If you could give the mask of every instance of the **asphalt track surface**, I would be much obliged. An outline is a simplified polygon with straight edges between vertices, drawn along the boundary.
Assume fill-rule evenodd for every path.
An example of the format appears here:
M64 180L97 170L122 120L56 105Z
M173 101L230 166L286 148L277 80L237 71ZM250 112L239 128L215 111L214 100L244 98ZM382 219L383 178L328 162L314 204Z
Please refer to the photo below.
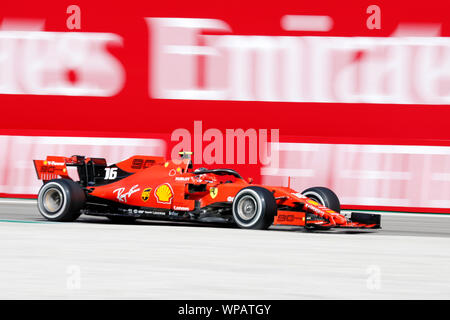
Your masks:
M266 231L249 230L213 225L148 221L142 220L130 225L112 224L107 218L82 216L74 223L48 222L38 214L35 201L1 200L0 208L0 299L314 299L450 299L450 216L431 214L382 213L382 231L332 231L312 232L290 227L272 227Z

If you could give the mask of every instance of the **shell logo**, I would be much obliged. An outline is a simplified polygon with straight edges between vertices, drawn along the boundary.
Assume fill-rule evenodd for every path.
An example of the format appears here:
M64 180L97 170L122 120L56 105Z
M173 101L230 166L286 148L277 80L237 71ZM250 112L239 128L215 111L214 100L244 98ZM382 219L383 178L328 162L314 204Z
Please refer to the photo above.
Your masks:
M166 183L159 186L155 189L155 193L154 193L158 203L169 204L171 204L173 197L173 190L170 184Z

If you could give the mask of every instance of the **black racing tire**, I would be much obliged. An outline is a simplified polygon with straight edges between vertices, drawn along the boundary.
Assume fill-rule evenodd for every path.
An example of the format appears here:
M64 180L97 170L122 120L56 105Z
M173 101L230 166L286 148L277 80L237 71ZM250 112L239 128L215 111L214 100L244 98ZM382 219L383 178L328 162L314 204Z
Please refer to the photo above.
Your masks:
M302 196L303 195L334 211L339 213L341 209L340 207L340 203L339 199L335 193L331 190L325 187L313 187L307 189L302 192Z
M240 228L249 229L267 229L273 224L274 218L277 212L277 204L272 192L262 187L252 186L244 188L238 192L234 199L232 207L232 212L234 221Z
M137 218L136 217L128 216L114 216L110 215L112 216L107 216L107 217L112 223L117 224L131 224L135 222Z
M85 206L86 201L86 197L85 193L79 184L67 179L54 179L43 185L39 191L37 205L38 203L38 209L41 215L48 220L53 221L66 222L75 221L81 214L80 210Z

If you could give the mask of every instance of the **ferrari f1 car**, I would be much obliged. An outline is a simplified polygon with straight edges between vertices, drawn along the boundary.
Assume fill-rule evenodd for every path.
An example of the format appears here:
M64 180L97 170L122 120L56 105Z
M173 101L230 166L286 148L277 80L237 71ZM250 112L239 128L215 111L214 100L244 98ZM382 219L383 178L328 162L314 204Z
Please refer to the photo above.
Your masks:
M251 180L246 181L233 169L219 169L193 168L189 153L182 153L180 159L167 161L162 157L136 155L119 163L108 165L104 158L87 158L83 156L62 157L49 155L46 160L33 160L37 175L44 183L38 194L38 209L42 216L51 221L75 221L81 214L105 216L116 222L128 222L137 219L158 219L205 222L222 222L235 224L241 228L254 229L266 229L272 225L281 225L300 226L310 229L353 228L375 229L380 228L380 215L354 212L346 215L340 213L340 202L335 193L326 187L313 187L300 192L287 187L278 187L253 184ZM78 174L78 180L74 181L69 175L69 169Z

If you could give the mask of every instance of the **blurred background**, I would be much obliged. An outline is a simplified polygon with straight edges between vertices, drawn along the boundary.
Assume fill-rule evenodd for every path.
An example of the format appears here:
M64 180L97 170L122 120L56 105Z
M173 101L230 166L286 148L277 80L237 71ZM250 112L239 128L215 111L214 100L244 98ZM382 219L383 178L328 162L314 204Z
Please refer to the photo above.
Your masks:
M75 154L106 158L110 164L136 154L171 156L181 141L175 130L190 133L188 139L198 166L231 167L259 183L290 186L299 191L316 184L336 190L344 207L425 212L450 212L450 108L450 24L448 20L449 3L431 0L427 4L404 1L298 1L246 2L230 1L121 2L93 1L45 1L34 3L2 2L0 9L0 197L34 198L39 187L31 160L53 155L69 156ZM271 161L264 161L262 141L270 146ZM235 144L230 146L226 130L235 131ZM233 157L226 157L230 150L235 150Z

